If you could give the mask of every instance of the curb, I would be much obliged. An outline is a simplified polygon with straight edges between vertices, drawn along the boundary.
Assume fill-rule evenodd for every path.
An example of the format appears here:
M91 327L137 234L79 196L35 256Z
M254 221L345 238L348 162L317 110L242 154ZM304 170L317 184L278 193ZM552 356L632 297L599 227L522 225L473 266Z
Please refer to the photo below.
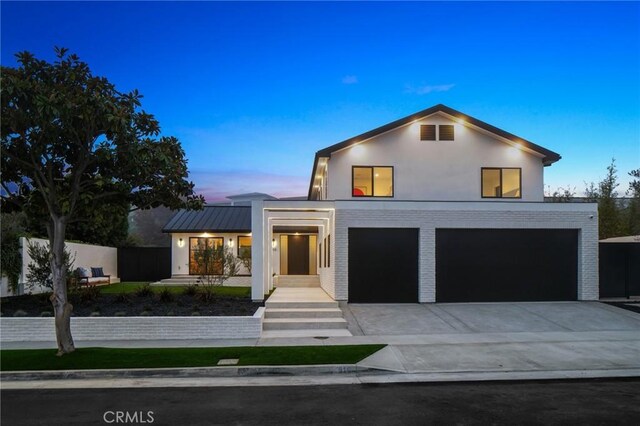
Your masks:
M374 372L381 372L381 370L358 366L353 364L338 364L334 365L284 366L196 367L184 368L118 369L70 370L23 371L5 372L0 372L0 381L64 380L93 379L147 378L200 378L233 377L289 376L303 376Z

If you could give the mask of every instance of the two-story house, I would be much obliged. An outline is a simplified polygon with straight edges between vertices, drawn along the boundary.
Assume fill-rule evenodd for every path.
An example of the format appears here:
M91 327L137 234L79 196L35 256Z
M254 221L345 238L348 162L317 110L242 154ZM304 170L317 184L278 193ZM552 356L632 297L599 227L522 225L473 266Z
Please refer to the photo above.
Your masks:
M252 268L234 282L252 286L252 299L259 300L279 285L320 285L333 300L359 303L593 300L598 298L597 255L597 208L595 204L545 203L543 197L543 169L558 161L561 155L441 104L427 109L316 152L307 200L279 200L253 193L229 206L211 206L200 212L179 212L164 229L172 233L173 273L175 277L194 275L193 252L206 245L229 244L242 256L252 256Z

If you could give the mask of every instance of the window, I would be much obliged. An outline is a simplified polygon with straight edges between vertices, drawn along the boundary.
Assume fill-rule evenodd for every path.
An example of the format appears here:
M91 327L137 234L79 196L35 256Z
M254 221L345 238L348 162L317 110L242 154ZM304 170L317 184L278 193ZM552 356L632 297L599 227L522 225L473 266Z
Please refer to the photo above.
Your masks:
M324 266L326 269L327 265L327 240L325 237L324 242Z
M327 267L331 267L331 237L330 233L327 237L327 252L328 250L327 257Z
M372 166L354 166L352 169L352 193L353 197L393 197L394 190L393 181L393 167L389 166L378 167Z
M444 141L453 141L454 139L454 126L452 125L439 125L439 140Z
M521 168L482 168L481 172L482 188L482 198L521 198Z
M420 140L426 140L435 141L436 139L436 126L434 125L421 125L420 128Z
M204 264L198 265L198 255L206 249L219 249L224 247L224 241L223 237L209 237L205 238L201 237L193 237L189 239L189 275L200 275L209 273L216 274L221 274L223 265L219 262L213 263L208 265L205 261Z
M252 236L238 236L238 258L251 258L251 248Z

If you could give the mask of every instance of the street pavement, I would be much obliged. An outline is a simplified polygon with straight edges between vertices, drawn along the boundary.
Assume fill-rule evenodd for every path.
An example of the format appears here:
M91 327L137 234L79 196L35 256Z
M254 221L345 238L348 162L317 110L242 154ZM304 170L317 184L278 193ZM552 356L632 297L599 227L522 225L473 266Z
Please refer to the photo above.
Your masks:
M306 386L290 387L214 387L45 390L3 390L1 394L2 409L1 418L2 426L41 425L86 425L115 423L119 414L121 419L137 419L126 423L165 425L348 425L421 425L430 424L483 425L487 424L502 425L636 425L640 424L640 379L624 380L606 380L569 381L405 384Z

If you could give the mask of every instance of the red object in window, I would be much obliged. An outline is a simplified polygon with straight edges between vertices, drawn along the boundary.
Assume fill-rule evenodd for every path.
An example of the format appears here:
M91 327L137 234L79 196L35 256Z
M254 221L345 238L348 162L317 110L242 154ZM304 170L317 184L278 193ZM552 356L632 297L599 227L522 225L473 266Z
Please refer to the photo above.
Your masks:
M353 191L353 196L364 196L364 195L363 191L357 188L354 188Z

